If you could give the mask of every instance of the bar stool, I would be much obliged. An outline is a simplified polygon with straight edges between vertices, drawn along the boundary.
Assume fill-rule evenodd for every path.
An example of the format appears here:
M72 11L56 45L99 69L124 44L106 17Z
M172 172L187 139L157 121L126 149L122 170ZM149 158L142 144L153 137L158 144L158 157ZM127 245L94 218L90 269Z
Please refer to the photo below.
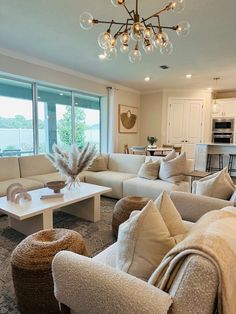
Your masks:
M208 153L207 158L206 170L207 172L214 171L218 171L223 169L223 155L225 154L213 153ZM211 157L219 158L218 159L218 163L219 167L217 168L213 168L212 165L212 161L215 159Z
M230 175L230 177L232 172L236 172L236 168L233 168L234 161L236 160L236 154L229 154L229 160L228 167L228 171Z

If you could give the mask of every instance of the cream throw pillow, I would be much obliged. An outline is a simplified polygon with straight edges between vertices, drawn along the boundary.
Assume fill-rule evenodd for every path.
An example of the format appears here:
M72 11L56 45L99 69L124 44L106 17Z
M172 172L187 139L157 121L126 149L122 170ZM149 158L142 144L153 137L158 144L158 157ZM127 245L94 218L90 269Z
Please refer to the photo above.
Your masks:
M167 192L165 190L154 202L156 205L167 227L171 236L175 238L176 243L180 242L183 238L183 234L184 236L188 230L185 227L182 219L179 213Z
M183 174L187 173L187 164L186 155L187 154L183 153L178 156L172 159L167 159L168 155L162 161L160 166L159 177L161 179L164 181L172 182L173 183L177 183L184 180L185 179L185 175Z
M89 168L87 169L90 171L96 172L101 171L106 171L107 169L107 161L105 157L101 155L98 155L93 161Z
M156 180L158 177L159 173L160 163L159 161L155 161L149 160L149 161L142 164L140 168L138 173L138 177L145 178L151 180Z
M227 200L229 200L235 190L235 187L233 182L231 178L228 173L227 167L222 170L218 172L201 179L195 183L196 187L196 189L195 194L200 195L202 195L217 198Z
M176 158L176 153L174 149L169 153L168 153L166 157L163 158L163 160L168 161L173 159Z
M174 247L175 243L174 239L171 237L169 232L161 215L153 201L149 201L147 205L138 213L129 218L127 221L120 225L119 230L117 244L117 251L116 268L139 278L147 281L152 273L160 263L163 258L170 249Z

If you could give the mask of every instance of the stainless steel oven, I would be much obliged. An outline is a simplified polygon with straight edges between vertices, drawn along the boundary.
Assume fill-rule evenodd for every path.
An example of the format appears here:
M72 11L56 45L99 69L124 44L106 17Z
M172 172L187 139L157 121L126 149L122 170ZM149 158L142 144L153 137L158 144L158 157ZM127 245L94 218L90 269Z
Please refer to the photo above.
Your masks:
M212 136L212 142L215 143L233 143L233 133L231 132L227 133L213 133Z
M212 128L212 132L215 133L233 133L234 131L234 118L227 118L229 119L221 118L215 118L217 119L213 119Z

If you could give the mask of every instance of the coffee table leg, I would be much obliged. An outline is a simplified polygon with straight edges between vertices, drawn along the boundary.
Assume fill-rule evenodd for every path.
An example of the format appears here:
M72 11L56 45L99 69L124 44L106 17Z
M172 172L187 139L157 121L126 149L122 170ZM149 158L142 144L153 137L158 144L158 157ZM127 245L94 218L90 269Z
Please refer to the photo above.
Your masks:
M14 229L26 235L29 235L36 232L40 230L49 229L53 228L53 212L52 210L48 210L43 213L39 215L28 218L23 220L19 220L12 217L9 217L9 226Z
M64 207L60 209L62 211L78 217L89 221L96 222L100 220L100 195L96 195L88 199L80 201L77 203Z

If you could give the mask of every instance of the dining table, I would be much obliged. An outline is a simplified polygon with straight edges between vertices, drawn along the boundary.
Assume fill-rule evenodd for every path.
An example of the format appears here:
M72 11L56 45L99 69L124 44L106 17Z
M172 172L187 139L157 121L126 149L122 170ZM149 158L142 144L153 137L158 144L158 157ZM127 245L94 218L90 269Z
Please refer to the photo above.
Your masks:
M147 147L146 150L151 156L155 156L153 155L157 152L159 153L155 155L157 155L164 156L168 154L168 152L172 151L174 149L171 147L159 147L151 148Z

